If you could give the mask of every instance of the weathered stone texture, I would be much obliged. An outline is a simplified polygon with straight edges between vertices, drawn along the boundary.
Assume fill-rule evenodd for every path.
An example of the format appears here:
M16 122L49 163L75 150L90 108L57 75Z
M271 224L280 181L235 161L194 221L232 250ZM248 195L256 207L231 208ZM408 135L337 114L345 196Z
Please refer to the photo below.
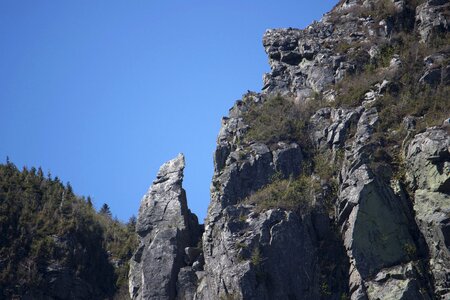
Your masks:
M407 174L408 176L410 187L415 190L414 197L414 207L417 223L428 245L430 270L434 278L436 292L442 299L446 299L450 298L450 152L450 138L449 134L446 130L439 128L431 128L425 132L416 135L409 145L406 155L408 170Z
M179 275L180 269L185 266L185 248L189 246L195 246L201 233L197 218L188 210L185 191L182 187L183 171L185 166L184 157L181 153L174 159L161 166L156 179L142 200L137 221L136 231L139 236L140 244L130 263L129 289L132 299L175 299L177 292L177 281L178 277L184 278L188 276L185 270ZM179 291L188 294L190 289L189 285L179 283Z

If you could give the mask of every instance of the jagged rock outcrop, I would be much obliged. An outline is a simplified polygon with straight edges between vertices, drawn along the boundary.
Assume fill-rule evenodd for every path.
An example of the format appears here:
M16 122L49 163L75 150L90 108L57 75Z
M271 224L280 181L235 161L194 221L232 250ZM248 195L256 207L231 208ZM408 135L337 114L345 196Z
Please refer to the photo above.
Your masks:
M424 59L424 63L426 67L420 80L421 83L430 85L435 86L440 84L444 84L446 85L450 84L450 66L446 60L449 56L450 52L450 49L435 53L429 56Z
M132 299L176 299L177 293L177 281L184 283L178 285L181 294L187 294L189 277L185 280L187 263L185 261L185 248L196 246L201 232L197 217L188 210L186 199L186 193L182 187L183 173L185 165L184 155L180 154L174 159L162 165L155 180L147 193L142 200L137 221L136 230L140 240L138 248L130 263L129 288ZM184 280L178 280L179 276Z
M261 142L247 143L242 141L248 127L243 118L243 115L249 107L242 101L238 101L230 110L229 117L223 118L222 125L218 138L218 144L215 154L215 172L213 180L212 192L212 200L210 205L209 214L214 214L226 206L235 204L271 181L272 176L278 173L285 177L300 175L303 158L303 153L301 147L296 143L292 143L281 141L272 145L267 145ZM250 101L264 101L261 95L248 96L255 98Z
M431 37L435 35L443 33L449 30L450 26L450 16L448 13L450 9L450 5L449 1L445 0L429 0L422 4L417 7L416 12L416 21L418 26L418 30L421 37L421 41L425 43L430 41Z
M417 223L427 243L430 255L429 262L431 271L434 278L436 289L436 293L443 299L448 299L450 295L450 197L450 136L446 130L439 128L432 128L423 133L417 134L411 142L407 150L406 156L408 168L408 176L410 187L415 190L414 195L414 208L416 215Z
M228 116L223 118L214 155L214 174L211 187L211 198L202 239L202 249L186 249L184 266L177 266L176 294L169 294L180 299L432 299L450 298L449 247L450 242L449 193L450 188L449 129L435 128L416 134L416 125L430 109L430 104L400 119L387 108L389 99L404 103L400 110L411 104L403 99L414 94L398 95L408 80L425 89L436 89L449 84L448 49L442 46L441 35L447 33L448 1L428 0L421 4L411 1L377 1L343 0L329 13L303 30L290 28L269 30L264 34L263 43L272 71L264 75L262 93L249 92L230 109ZM279 134L274 138L257 138L249 114L281 95L284 103L293 103L309 112L295 116L305 123L288 122L288 130L302 130L302 134L295 136ZM271 198L273 190L265 190L280 182L287 182L286 189L298 179L308 177L312 192L295 194L294 199L305 204L294 208L283 206L261 207L252 197L262 191ZM423 42L441 43L440 50L419 57L419 38ZM416 39L415 49L403 49L406 55L390 44L393 38L399 44L409 41L400 34ZM141 239L156 242L153 236L147 238L145 229ZM403 74L405 70L414 71L415 75ZM362 74L369 78L358 78Z
M361 107L357 109L337 109L327 107L319 110L311 117L311 130L312 140L317 148L330 148L335 150L343 148L345 140L347 139L350 134L351 128L356 126L363 108Z
M218 145L215 155L215 172L211 189L212 198L208 211L203 239L203 248L205 260L205 266L196 299L220 299L220 297L232 299L310 299L318 296L317 254L314 245L317 241L310 216L302 218L293 213L280 210L271 210L261 213L256 212L254 205L240 203L248 196L270 182L272 177L277 174L282 177L298 176L301 172L304 155L299 145L295 143L280 142L273 145L268 145L258 142L246 144L239 139L245 134L248 126L242 117L247 109L247 103L239 101L231 110L228 118L224 118L218 140ZM248 95L252 101L266 101L259 95ZM284 261L283 257L291 257L291 261Z
M427 291L429 283L427 278L421 275L424 269L418 258L424 255L424 245L412 218L412 212L400 187L392 187L382 177L375 165L373 155L379 146L372 137L380 118L376 109L362 106L354 109L337 109L325 108L318 111L311 117L312 131L312 138L318 148L330 148L336 152L345 149L343 166L341 172L339 197L337 203L337 221L351 265L350 269L349 294L352 299L376 299L376 297L398 299L428 299L429 295Z
M351 264L349 288L352 299L376 299L381 294L387 298L400 299L409 299L410 295L414 295L414 299L428 299L427 286L426 278L421 278L420 274L422 270L415 262L423 253L421 249L422 245L408 205L400 191L396 192L379 174L379 171L372 166L373 159L372 155L377 145L370 141L379 117L375 107L363 111L359 119L354 140L346 152L344 164L341 174L342 182L339 193L337 222L340 227ZM388 280L392 271L399 274L395 280ZM421 287L422 281L426 283Z

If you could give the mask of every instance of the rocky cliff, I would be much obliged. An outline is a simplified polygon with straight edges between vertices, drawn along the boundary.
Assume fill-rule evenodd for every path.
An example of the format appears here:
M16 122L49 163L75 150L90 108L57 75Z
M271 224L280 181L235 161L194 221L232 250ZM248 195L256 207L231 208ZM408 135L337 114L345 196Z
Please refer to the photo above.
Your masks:
M375 1L341 0L332 11L305 29L270 29L264 34L263 43L272 71L265 75L261 93L249 92L231 108L228 116L223 118L214 155L215 170L211 187L211 200L203 230L187 208L185 191L181 187L184 158L180 156L162 166L157 178L141 204L137 229L141 243L131 263L130 278L130 293L133 299L450 299L450 140L449 131L450 100L449 30L450 2L440 0L418 1L379 0Z
M183 173L185 165L184 157L181 153L174 159L161 166L156 179L147 193L142 200L137 221L136 228L140 241L138 248L130 263L130 280L129 284L130 294L133 299L174 299L176 295L184 299L189 297L191 291L190 282L183 282L183 275L188 278L193 277L192 265L201 252L196 247L201 234L201 229L196 216L187 209L186 194L182 187Z

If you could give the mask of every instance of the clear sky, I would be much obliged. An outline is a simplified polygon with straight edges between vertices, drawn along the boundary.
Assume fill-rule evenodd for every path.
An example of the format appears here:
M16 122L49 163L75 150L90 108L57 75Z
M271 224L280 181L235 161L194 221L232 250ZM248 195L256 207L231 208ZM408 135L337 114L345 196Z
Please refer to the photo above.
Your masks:
M221 119L237 99L248 90L259 91L262 86L262 75L270 69L262 45L262 35L267 28L294 27L303 28L332 8L337 0L304 1L300 0L254 1L233 0L223 1L176 0L172 1L115 0L39 1L1 0L0 5L0 156L3 162L7 156L18 166L39 166L65 182L70 182L78 195L91 195L97 208L106 202L110 205L113 215L124 221L137 212L141 199L154 179L160 165L182 152L186 155L185 185L190 208L203 220L209 201L209 190L213 169L213 153Z

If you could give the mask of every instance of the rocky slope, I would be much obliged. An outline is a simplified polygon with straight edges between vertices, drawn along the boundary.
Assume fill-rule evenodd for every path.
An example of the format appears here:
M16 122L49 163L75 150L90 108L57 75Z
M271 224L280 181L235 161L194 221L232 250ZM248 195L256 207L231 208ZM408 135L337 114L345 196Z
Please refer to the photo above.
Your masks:
M449 91L450 75L449 54L449 2L441 0L417 1L369 1L341 0L332 11L305 29L285 29L267 30L262 42L268 55L272 72L265 74L262 93L249 92L230 109L229 116L223 118L214 156L215 168L211 188L211 199L202 237L198 243L200 226L187 208L185 193L181 186L184 158L180 156L162 166L156 180L141 204L137 229L141 245L134 256L130 273L130 293L133 299L450 299L450 142L448 118L450 114Z

